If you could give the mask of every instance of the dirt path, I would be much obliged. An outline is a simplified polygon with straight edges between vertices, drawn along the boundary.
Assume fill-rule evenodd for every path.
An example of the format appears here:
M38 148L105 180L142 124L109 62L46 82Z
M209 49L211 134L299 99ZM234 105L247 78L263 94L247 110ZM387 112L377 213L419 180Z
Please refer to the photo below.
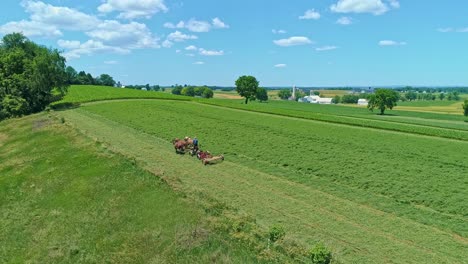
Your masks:
M175 155L171 144L159 138L141 132L80 109L58 112L72 125L88 136L107 145L112 150L137 161L139 165L172 183L174 187L185 192L200 191L235 208L239 209L255 217L259 225L267 227L277 223L284 225L289 236L308 244L321 240L326 241L343 262L378 263L386 262L417 263L463 263L464 259L468 259L468 243L466 239L457 238L452 234L354 202L342 199L319 190L296 183L237 164L227 161L216 166L202 166L200 161L190 157ZM397 253L402 259L395 258Z

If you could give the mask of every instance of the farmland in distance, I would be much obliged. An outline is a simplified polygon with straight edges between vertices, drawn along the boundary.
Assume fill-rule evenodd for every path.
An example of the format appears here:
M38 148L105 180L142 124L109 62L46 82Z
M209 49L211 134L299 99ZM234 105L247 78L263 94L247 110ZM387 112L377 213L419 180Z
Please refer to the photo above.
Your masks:
M467 242L466 177L468 165L464 156L468 146L463 140L446 139L435 134L428 137L416 132L399 132L386 128L360 127L349 124L326 122L304 117L322 114L339 119L344 107L315 106L284 103L255 104L243 106L236 100L212 100L208 106L204 100L190 102L131 100L89 104L77 109L59 113L92 136L108 142L121 152L139 157L148 164L158 163L167 173L167 179L186 192L201 191L255 217L259 225L266 227L278 223L284 225L289 236L305 244L323 241L332 248L337 259L344 262L372 262L391 258L392 252L400 251L402 262L459 262L466 257ZM189 157L173 156L169 142L172 137L197 135L204 149L225 154L227 162L207 168ZM443 115L401 112L402 124L422 128L411 122L434 122L430 126L447 123L443 129L450 131L450 126L461 126L456 132L463 132L465 126L456 116L445 120ZM349 107L351 115L364 117L371 127L375 116ZM120 129L141 135L137 141L119 135ZM305 116L292 117L284 115L284 110ZM149 146L157 152L148 152L144 146Z

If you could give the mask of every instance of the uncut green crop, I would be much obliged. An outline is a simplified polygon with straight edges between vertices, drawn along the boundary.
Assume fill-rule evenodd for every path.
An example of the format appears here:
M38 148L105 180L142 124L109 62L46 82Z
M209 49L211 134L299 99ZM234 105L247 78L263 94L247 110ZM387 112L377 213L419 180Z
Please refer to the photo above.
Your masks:
M468 123L463 122L464 118L462 116L430 113L426 113L406 111L388 111L387 115L381 116L371 112L366 109L352 107L329 105L302 104L293 102L283 102L277 101L266 103L253 103L246 105L234 100L204 100L203 103L207 104L223 106L232 108L265 113L270 113L287 116L328 122L351 125L355 126L381 129L432 136L456 139L468 141Z
M188 100L188 98L181 96L177 96L167 93L161 92L147 91L128 89L119 88L103 86L81 85L72 85L69 89L67 94L63 100L57 103L80 103L107 100L130 99L161 99L184 100Z
M420 222L455 232L465 237L468 235L466 198L468 194L466 178L468 174L468 162L465 155L468 150L468 144L464 142L357 127L281 117L184 102L150 101L118 103L85 106L86 110L168 140L174 137L197 136L200 140L202 148L217 153L224 153L227 159L308 185L319 186L328 192L379 208Z

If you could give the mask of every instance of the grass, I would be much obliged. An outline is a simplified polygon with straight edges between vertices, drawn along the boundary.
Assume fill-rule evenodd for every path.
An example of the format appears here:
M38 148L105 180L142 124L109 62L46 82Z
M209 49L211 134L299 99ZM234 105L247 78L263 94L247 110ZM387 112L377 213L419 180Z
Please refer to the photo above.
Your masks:
M368 263L383 262L437 262L460 263L467 258L467 210L465 200L468 195L464 177L467 165L464 153L468 150L467 143L438 138L305 120L203 105L191 102L141 101L89 105L83 108L58 113L87 133L106 142L117 151L144 161L147 168L161 167L168 181L186 192L197 191L205 193L255 217L259 225L265 227L280 223L284 226L288 236L308 246L322 240L331 248L339 261ZM224 153L227 161L217 166L204 167L196 160L174 155L169 141L173 136L197 135L203 147L215 153Z
M176 96L169 93L163 92L144 91L140 90L118 88L102 86L82 85L72 85L69 89L66 97L61 101L57 104L76 103L81 103L106 100L131 99L160 99L183 100L189 100L189 98L181 96Z
M114 154L100 141L93 142L57 121L42 114L0 123L0 263L7 263L164 263L223 262L244 263L257 262L256 254L251 248L230 238L227 233L215 230L209 224L208 217L201 206L175 193L157 177L139 167L133 160Z

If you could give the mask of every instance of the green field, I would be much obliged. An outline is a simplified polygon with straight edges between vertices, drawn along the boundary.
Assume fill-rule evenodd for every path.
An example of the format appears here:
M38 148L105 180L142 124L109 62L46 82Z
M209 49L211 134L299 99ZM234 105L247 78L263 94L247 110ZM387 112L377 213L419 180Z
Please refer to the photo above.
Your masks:
M79 149L98 157L100 161L89 163L92 169L103 163L113 167L121 164L119 171L131 170L123 182L113 180L121 175L111 174L112 182L102 180L101 185L132 186L131 179L160 182L148 175L155 174L185 198L166 192L168 199L181 205L169 212L179 221L207 223L206 230L214 227L202 210L205 200L218 202L230 209L218 217L245 217L252 220L258 230L267 230L278 223L286 229L286 240L305 249L320 241L333 251L334 263L465 263L468 258L468 162L465 155L468 151L468 125L462 116L408 111L389 111L391 115L379 116L364 109L344 106L303 104L279 101L244 105L238 100L221 99L180 101L168 100L144 100L134 96L132 100L108 90L105 97L98 88L73 87L65 101L72 102L90 101L79 108L53 112L54 120L64 119L67 133L60 132L53 138L63 138L48 149L40 149L48 153L60 148L57 155L67 160ZM181 251L170 245L167 254L157 255L165 261L187 262L194 258L207 259L216 252L222 252L221 257L236 262L264 259L268 252L242 238L253 234L247 230L245 234L225 232L216 228L213 232L215 241L198 250ZM226 157L226 161L215 166L204 166L194 157L175 155L170 138L196 135L200 140L201 148ZM17 133L13 121L0 128L0 138L18 144L36 133L42 133L51 143L50 131L34 130L34 122L26 118ZM120 209L125 215L128 205L142 201L142 206L149 203L143 195L129 198L133 191L129 191ZM29 183L11 189L19 206L32 199L20 195L20 188L29 188ZM16 156L4 144L0 161L14 162ZM12 166L0 165L0 173L10 175L1 179L10 181L15 173ZM147 192L168 189L159 183L151 185ZM15 240L12 230L7 229L4 244ZM26 145L23 152L27 161L37 154L24 151L31 145ZM144 221L137 225L141 229L154 229ZM96 219L94 233L104 232ZM67 166L84 166L84 158ZM20 253L10 248L3 249L10 256ZM282 262L288 261L279 253L278 258L265 258ZM180 214L188 205L195 213ZM279 249L291 256L290 246ZM27 180L32 171L24 171L23 178ZM93 100L95 95L110 101ZM92 244L96 241L91 238L83 245ZM24 211L18 211L17 216L25 214L34 219ZM71 192L76 185L71 185L66 193ZM131 256L141 256L142 252L138 251ZM83 173L82 177L88 179L91 175ZM59 179L70 175L54 175ZM72 145L62 150L59 146ZM252 246L248 250L245 241ZM135 227L133 222L126 225Z
M182 96L176 96L169 93L163 92L146 91L130 89L126 89L102 86L78 85L72 85L69 89L66 97L58 103L80 103L97 101L104 100L129 99L160 99L183 100L188 100L189 98Z
M256 255L250 248L231 239L227 233L217 231L210 227L202 207L176 194L159 178L137 166L134 161L111 152L102 143L89 140L56 120L41 114L17 120L12 120L0 123L0 263L167 263L222 262L244 263L257 261Z

